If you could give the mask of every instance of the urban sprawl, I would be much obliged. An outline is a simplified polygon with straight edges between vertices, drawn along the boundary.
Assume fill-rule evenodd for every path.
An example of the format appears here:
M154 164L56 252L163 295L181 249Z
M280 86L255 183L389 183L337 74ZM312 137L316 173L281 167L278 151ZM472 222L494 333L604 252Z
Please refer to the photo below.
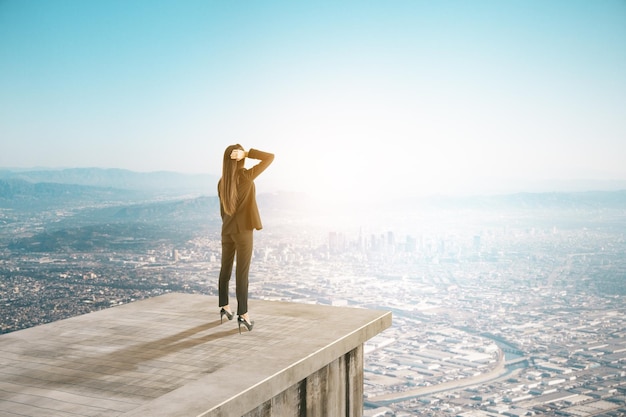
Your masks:
M557 215L537 221L506 213L489 222L473 213L451 211L429 218L410 215L379 224L375 222L329 228L299 218L286 223L279 218L266 220L265 229L255 234L255 249L250 280L251 298L392 310L394 325L365 344L364 416L454 416L465 417L550 415L555 416L626 416L626 255L623 216L594 223L599 213L574 213L590 222L576 221L570 225ZM0 246L0 322L2 333L10 332L170 292L216 294L220 259L219 227L215 223L185 242L155 241L136 250L128 236L129 250L100 248L92 251L22 251ZM14 222L3 227L17 236L32 232L32 218L28 227Z

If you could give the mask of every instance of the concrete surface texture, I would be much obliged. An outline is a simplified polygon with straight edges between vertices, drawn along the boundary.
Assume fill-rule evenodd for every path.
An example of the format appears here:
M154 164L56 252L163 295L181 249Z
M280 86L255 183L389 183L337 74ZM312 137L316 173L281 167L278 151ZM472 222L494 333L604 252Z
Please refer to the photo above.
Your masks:
M340 375L338 381L363 381L354 372L362 372L362 344L391 325L391 313L386 311L268 301L250 300L250 316L256 322L253 331L239 334L236 319L220 324L217 297L188 294L172 293L0 336L0 416L68 416L153 416L218 416L263 415L259 410L276 398L283 402L290 397L284 393L297 393L328 375ZM314 411L316 405L299 405Z

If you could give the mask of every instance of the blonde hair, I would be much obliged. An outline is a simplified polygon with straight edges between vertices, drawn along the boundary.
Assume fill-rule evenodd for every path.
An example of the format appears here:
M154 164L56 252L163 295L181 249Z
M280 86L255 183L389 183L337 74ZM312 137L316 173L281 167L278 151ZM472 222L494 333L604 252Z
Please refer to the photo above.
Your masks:
M242 146L238 144L227 146L223 158L222 176L219 182L218 187L221 202L225 213L232 216L236 210L238 201L237 176L238 170L244 168L244 159L238 161L235 159L231 159L231 154L233 150L239 149L243 150Z

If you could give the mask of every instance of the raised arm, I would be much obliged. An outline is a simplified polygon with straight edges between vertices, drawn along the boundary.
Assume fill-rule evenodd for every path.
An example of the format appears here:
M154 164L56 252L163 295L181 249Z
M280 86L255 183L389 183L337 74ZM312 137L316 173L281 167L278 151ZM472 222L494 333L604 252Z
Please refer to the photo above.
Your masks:
M259 175L273 162L274 158L274 154L250 148L250 150L246 152L246 156L251 159L259 160L260 162L251 168L249 171L251 179L255 178Z

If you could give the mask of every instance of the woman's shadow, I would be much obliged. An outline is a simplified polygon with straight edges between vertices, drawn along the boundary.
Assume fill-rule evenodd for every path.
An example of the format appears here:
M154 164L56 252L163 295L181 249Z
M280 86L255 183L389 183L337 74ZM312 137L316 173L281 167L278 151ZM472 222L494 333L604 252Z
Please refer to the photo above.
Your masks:
M158 359L167 355L175 354L182 351L217 340L237 334L239 330L236 328L217 332L213 332L199 337L192 337L198 334L220 326L220 321L214 321L183 330L177 333L152 341L129 346L125 348L107 354L107 358L102 358L105 362L120 363L127 365L126 369L137 366L140 363Z
M202 355L203 360L193 365L196 369L189 371L185 377L172 375L167 370L176 369L182 364L189 365L184 360L178 361L164 360L159 364L155 362L169 355L174 355L195 347L237 334L238 328L215 332L195 337L196 335L220 326L220 320L195 326L156 340L132 345L100 355L90 355L88 351L78 360L68 360L58 372L48 372L47 381L55 385L81 386L123 394L128 394L128 385L138 378L138 372L145 376L141 379L160 381L162 383L150 384L156 388L143 393L135 392L134 396L153 398L177 388L194 377L212 373L224 366L217 356L213 361L206 355ZM28 379L41 379L41 371L33 370L39 374Z

